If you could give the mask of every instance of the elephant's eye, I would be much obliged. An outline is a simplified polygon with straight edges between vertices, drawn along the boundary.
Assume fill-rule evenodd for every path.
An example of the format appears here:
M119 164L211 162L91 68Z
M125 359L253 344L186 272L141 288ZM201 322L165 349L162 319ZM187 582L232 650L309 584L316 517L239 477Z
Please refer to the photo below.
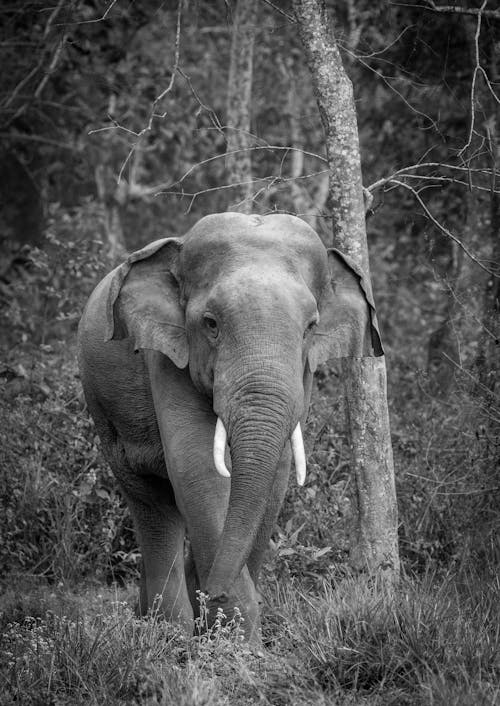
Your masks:
M219 332L218 326L217 322L214 317L206 313L203 317L204 324L211 337L216 338Z
M310 322L306 328L304 334L304 338L307 338L308 335L314 331L314 330L317 326L319 322L319 315L316 314L316 316Z

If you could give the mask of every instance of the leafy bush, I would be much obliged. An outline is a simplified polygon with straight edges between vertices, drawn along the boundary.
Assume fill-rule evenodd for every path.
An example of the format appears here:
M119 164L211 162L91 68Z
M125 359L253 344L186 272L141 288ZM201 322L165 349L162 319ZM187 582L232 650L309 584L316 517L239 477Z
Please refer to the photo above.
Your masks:
M135 573L138 558L129 517L108 467L101 458L93 425L86 412L75 360L74 333L84 303L94 285L110 265L98 237L99 211L90 201L68 213L56 205L52 208L45 249L26 252L22 263L7 270L1 293L4 305L0 313L0 325L6 333L0 348L0 500L2 507L0 518L0 565L2 574L28 572L54 580L73 580L90 575L110 580Z
M500 406L493 396L485 393L468 370L457 371L455 386L448 396L439 399L431 396L425 376L414 375L408 382L407 394L393 399L393 441L400 515L400 548L407 568L423 571L430 562L449 568L453 565L458 568L471 562L484 568L498 564L500 557L498 541L500 522L498 511L500 495L496 466L499 452Z
M6 333L10 346L20 343L27 343L45 345L55 340L67 340L75 328L85 302L90 292L97 282L110 268L111 263L106 254L100 235L102 228L102 217L101 208L89 198L80 206L69 211L56 204L51 204L43 249L23 247L22 256L13 244L2 244L3 255L7 262L0 286L0 326Z
M118 492L109 467L102 460L93 426L85 410L71 349L40 353L32 360L27 373L28 362L17 364L17 376L2 383L4 400L0 408L0 496L3 510L0 516L0 564L3 573L24 571L44 576L52 580L75 580L84 575L95 575L102 578L118 577L134 568L137 560L130 519Z

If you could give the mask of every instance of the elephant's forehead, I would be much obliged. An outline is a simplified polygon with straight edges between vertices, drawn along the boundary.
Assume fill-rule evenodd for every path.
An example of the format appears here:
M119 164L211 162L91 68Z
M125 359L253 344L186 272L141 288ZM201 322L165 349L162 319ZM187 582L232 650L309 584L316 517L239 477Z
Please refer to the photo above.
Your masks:
M274 214L267 216L252 216L236 213L226 213L207 216L199 221L186 236L182 254L185 275L190 278L190 274L197 277L203 272L208 275L210 270L217 273L221 268L236 267L260 260L260 255L277 266L281 264L289 268L295 264L309 262L322 269L326 262L326 252L319 238L313 229L296 217L282 214Z

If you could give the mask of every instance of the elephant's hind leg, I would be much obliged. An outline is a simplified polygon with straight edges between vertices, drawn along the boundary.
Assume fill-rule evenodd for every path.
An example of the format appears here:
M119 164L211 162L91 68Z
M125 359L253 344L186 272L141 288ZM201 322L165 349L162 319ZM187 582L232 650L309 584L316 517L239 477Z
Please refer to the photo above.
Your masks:
M103 445L103 451L119 483L127 502L135 524L142 556L139 610L143 616L154 607L172 621L182 623L191 635L193 627L193 613L187 590L184 568L184 550L185 524L176 506L173 489L168 478L161 444L155 424L151 424L147 434L140 430L134 438L131 432L127 438L121 437L96 400L89 395L89 407Z
M190 634L193 628L193 613L188 593L184 568L184 546L185 524L176 507L152 506L128 497L129 505L134 518L142 554L142 565L139 609L142 615L151 610L157 611L173 622L181 623Z
M141 578L139 602L139 610L142 615L153 609L172 621L179 623L191 634L193 629L193 612L189 598L184 567L184 554L185 524L175 504L173 492L168 479L155 475L120 474L120 484L128 503L135 524L142 556Z

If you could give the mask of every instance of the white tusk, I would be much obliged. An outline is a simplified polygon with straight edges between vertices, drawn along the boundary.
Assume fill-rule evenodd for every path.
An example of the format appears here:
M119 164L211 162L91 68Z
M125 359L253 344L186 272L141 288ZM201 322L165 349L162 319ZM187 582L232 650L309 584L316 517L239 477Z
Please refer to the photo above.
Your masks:
M225 454L227 435L224 425L221 419L217 417L217 422L215 430L213 452L214 463L217 471L222 477L230 477L230 473L225 464Z
M291 435L291 442L292 450L295 464L297 483L300 487L304 485L306 477L306 463L304 447L302 434L300 425L300 421Z

